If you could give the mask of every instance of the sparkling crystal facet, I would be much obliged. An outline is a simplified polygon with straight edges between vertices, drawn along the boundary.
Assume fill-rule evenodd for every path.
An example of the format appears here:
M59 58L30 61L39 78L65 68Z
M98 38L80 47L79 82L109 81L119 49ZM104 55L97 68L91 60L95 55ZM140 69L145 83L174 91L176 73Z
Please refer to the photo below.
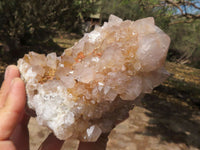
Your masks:
M55 53L51 53L46 56L44 55L31 52L18 61L18 65L21 75L25 82L29 108L35 110L39 124L46 126L52 130L56 136L60 139L76 138L83 141L96 141L102 132L106 132L112 128L116 118L121 113L120 109L125 105L129 105L131 100L138 98L141 94L151 92L153 88L165 80L168 74L163 67L170 42L170 38L154 24L154 18L149 18L141 19L134 22L129 20L124 21L116 16L111 15L108 23L104 23L104 25L87 34L71 48L65 50L62 56L58 57Z

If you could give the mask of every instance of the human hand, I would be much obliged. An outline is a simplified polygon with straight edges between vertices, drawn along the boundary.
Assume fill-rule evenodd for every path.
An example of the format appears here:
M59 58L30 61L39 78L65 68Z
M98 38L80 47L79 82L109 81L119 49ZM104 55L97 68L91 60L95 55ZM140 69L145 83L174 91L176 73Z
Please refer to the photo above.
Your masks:
M24 82L20 79L20 75L19 71L17 67L13 65L7 67L4 79L2 86L0 90L0 150L29 150L29 136L28 127L27 127L30 117L25 114L25 108L26 100L25 87ZM80 142L78 150L105 150L108 139L108 134L102 134L99 139L95 142ZM60 150L64 142L64 141L59 140L51 133L41 145L38 150Z
M28 142L28 138L26 138L28 135L27 129L28 117L24 115L24 109L26 101L25 94L25 89L23 81L19 78L20 75L18 70L16 66L12 65L7 68L5 74L4 79L0 92L0 149L3 150L15 150L18 146L20 149L23 143L24 148L29 146Z
M25 108L26 100L25 87L24 82L20 79L20 75L19 71L17 67L13 65L7 67L5 74L3 83L1 87L0 94L0 150L29 150L29 134L27 124L28 126L29 119L30 117L25 114ZM39 149L42 150L58 150L62 147L63 141L58 140L53 134L50 134L47 138L42 144Z

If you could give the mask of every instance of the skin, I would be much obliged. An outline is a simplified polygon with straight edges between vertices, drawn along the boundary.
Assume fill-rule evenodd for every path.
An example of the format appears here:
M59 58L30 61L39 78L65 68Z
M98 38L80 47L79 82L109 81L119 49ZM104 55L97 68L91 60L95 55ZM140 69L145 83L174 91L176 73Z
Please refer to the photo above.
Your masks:
M25 90L25 85L23 81L19 78L20 74L18 69L15 65L11 65L7 67L5 74L3 83L0 90L0 150L29 150L29 134L28 127L27 127L30 117L25 114L26 95ZM106 148L106 144L108 140L108 134L104 134L97 140L98 141L93 143L85 142L80 142L78 150L103 150ZM64 141L62 141L58 139L51 133L41 145L38 150L60 150Z

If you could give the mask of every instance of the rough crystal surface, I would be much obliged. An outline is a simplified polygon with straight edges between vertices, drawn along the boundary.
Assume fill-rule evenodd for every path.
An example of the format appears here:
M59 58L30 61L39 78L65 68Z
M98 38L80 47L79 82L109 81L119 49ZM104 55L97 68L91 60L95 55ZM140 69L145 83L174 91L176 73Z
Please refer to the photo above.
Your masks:
M28 107L36 112L38 123L51 129L58 138L64 140L70 138L75 138L84 141L96 141L102 132L106 132L110 130L116 122L120 115L123 116L121 109L125 106L131 105L131 101L137 98L144 93L150 93L154 87L159 85L164 80L168 74L163 67L170 42L170 39L162 30L155 26L153 18L147 18L134 21L127 20L125 21L111 14L108 22L104 23L103 27L99 27L90 33L84 35L84 37L72 47L65 50L61 56L57 56L56 53L50 53L47 56L33 52L25 55L24 58L18 60L18 66L22 77L26 84L27 99Z

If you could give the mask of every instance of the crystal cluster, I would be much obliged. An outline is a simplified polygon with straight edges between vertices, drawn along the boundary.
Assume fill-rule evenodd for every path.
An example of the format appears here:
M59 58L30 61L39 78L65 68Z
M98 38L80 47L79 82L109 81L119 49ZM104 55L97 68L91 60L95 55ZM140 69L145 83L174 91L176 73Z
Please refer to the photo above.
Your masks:
M18 65L22 78L26 84L27 100L28 107L36 112L38 123L51 129L58 138L64 140L70 138L75 138L84 141L96 141L102 132L107 132L112 128L116 120L116 116L120 115L120 110L124 104L129 104L130 100L134 100L142 94L151 92L153 88L166 79L167 73L163 67L170 42L170 39L162 30L155 26L153 18L147 18L134 21L127 20L125 21L111 14L107 23L106 21L102 27L98 27L90 33L84 35L84 37L72 47L65 50L61 56L57 56L56 53L51 53L46 56L42 54L38 54L34 52L25 55L24 58L18 60Z

